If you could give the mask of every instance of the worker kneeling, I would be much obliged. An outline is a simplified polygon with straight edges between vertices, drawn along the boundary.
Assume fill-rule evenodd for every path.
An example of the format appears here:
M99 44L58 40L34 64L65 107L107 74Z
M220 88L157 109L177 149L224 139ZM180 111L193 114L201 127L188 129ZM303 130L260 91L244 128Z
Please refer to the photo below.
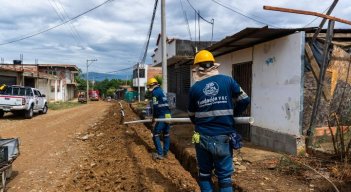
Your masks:
M147 86L152 95L152 105L153 109L152 111L153 119L153 123L155 118L171 118L171 115L167 99L157 80L154 78L150 78L147 82ZM156 149L156 153L153 153L153 158L161 160L163 157L167 156L168 150L169 152L170 142L170 137L169 133L170 129L170 125L168 123L164 122L156 122L156 123L153 130L153 141ZM160 137L162 133L163 137L163 149L162 146Z
M216 63L212 54L208 51L202 50L195 55L194 63L192 73L195 82L189 92L189 98L188 111L190 119L195 126L195 133L193 136L193 141L195 144L196 154L199 171L198 180L201 191L206 192L213 191L213 184L211 179L213 170L218 179L219 189L220 192L233 192L231 177L233 173L233 149L239 147L237 139L233 116L238 116L245 110L251 100L240 87L238 83L231 77L219 74L218 69L220 64Z

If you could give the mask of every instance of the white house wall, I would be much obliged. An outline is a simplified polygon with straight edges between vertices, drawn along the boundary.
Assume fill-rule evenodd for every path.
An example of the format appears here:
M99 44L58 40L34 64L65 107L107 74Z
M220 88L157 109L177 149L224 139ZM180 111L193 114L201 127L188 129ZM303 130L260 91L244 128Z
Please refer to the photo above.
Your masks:
M170 43L166 43L167 55L167 59L172 57L176 55L176 40L175 40ZM161 63L162 61L162 45L161 41L160 41L157 47L157 51L155 51L153 59L153 64Z
M139 78L140 86L141 87L145 87L147 80L146 78ZM138 87L138 78L134 78L133 81L133 87Z
M72 72L70 70L66 69L64 72L65 74L65 78L66 84L72 83L71 74Z
M256 119L254 125L260 127L276 131L282 133L299 136L301 135L301 119L303 87L302 86L303 60L302 60L304 40L304 32L300 32L254 46L253 59L252 93L251 112L252 116Z
M64 92L63 81L61 80L59 80L59 88L60 86L59 90L61 90L57 92L58 96L57 97L59 101L65 100L64 99Z
M232 64L236 64L245 62L249 62L252 61L252 48L247 48L242 50L241 50L228 54L221 56L215 58L216 62L221 64L219 68L219 72L222 74L229 75L227 76L232 76Z
M303 70L304 44L305 32L300 32L257 45L221 56L215 58L216 62L222 64L219 68L220 73L225 75L232 76L232 65L247 62L252 62L252 79L251 102L251 115L256 120L251 127L251 143L269 148L275 151L285 152L295 154L303 147L303 141L300 136L302 131L303 91Z
M38 79L37 82L37 87L38 89L41 93L46 95L47 100L51 99L49 98L50 96L50 86L49 81L51 80L47 79Z
M167 46L167 59L171 58L175 56L176 56L176 40L175 40L170 43L165 43L167 44L166 48ZM161 49L158 51L162 52L162 51ZM161 45L160 49L161 47L162 47Z

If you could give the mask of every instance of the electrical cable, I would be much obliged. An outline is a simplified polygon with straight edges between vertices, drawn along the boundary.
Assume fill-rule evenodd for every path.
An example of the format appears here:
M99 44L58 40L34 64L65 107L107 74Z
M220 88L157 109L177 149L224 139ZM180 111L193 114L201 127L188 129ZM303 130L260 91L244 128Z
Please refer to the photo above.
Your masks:
M191 4L189 0L187 0L187 1L191 8L195 11L195 52L197 52L197 47L196 38L197 40L196 33L197 29L196 26L198 24L198 33L199 31L198 38L200 42L200 19L201 19L206 22L210 24L211 24L212 28L211 35L211 44L213 41L213 36L214 24L214 20L212 17L211 21L209 21L200 15L199 10L198 12L192 4ZM197 24L196 23L197 22L198 22Z
M319 18L321 17L315 17L312 21L305 25L304 28L305 28L311 24ZM322 12L323 14L328 11L331 6L330 6L327 8Z
M252 20L258 23L259 23L270 26L276 28L280 28L271 24L269 24L254 18L243 13L228 6L227 6L220 2L216 0L210 0L217 4L232 11L233 12L234 12L242 16Z
M197 12L198 16L198 22L197 20L198 24L198 33L199 31L198 38L200 44L201 31L200 24L200 20L201 16L199 12L200 11Z
M214 19L212 19L212 25L211 38L211 46L213 41L214 27Z
M152 33L153 25L155 17L156 12L157 10L158 0L155 0L154 6L153 13L151 20L150 26L148 31L146 43L145 43L143 56L141 58L140 63L144 64L146 59L147 52L150 40L151 35Z
M192 37L190 28L189 21L188 19L182 3L182 0L179 0L180 4L181 4L181 8L183 12L183 14L187 24L187 28L190 39L192 42Z
M104 73L106 74L113 74L124 71L129 70L134 68L134 66L132 67L130 67L118 70L107 72ZM99 76L95 76L95 78L106 77L109 75L101 75Z
M48 1L61 21L61 22L65 22L65 19L63 15L60 11L55 2L51 2L55 0L48 0ZM71 26L66 26L70 29L71 33L70 33L72 37L76 42L78 44L79 44L79 40L78 40L76 35L73 30Z
M14 40L2 43L0 43L0 46L13 43L27 39L31 38L32 37L36 36L49 31L61 26L78 18L100 7L110 2L115 1L113 0L108 0L104 2L82 13L62 23L46 29L30 35Z
M69 20L70 18L67 12L66 11L66 10L62 4L63 3L59 0L56 0L57 2L59 6L60 6L63 11L63 15L65 16L66 20ZM71 29L72 27L74 31L78 38L80 42L83 42L82 38L77 29L74 24L70 22L69 25L70 23ZM52 0L54 1L56 1L54 0Z
M188 3L191 7L198 15L201 19L210 24L212 24L212 22L207 20L208 19L203 18L199 13L190 2L191 1L187 0Z

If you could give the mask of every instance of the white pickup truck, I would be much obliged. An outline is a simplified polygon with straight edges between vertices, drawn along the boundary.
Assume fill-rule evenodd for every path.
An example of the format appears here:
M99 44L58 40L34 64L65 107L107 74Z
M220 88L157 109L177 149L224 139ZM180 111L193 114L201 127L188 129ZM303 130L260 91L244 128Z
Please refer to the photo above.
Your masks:
M39 113L46 114L48 110L47 102L45 94L41 94L39 90L34 88L14 85L15 86L7 86L0 94L0 118L3 117L5 112L11 112L15 114L24 114L25 118L29 119L33 117L33 112Z

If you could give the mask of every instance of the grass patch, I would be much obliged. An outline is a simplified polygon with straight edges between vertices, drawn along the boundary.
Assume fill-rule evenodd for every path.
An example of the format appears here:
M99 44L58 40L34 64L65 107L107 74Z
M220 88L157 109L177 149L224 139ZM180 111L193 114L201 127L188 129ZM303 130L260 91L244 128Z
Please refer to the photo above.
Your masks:
M80 104L82 103L74 102L54 102L52 103L48 103L48 108L51 110L58 110L70 108L78 106L82 105Z

